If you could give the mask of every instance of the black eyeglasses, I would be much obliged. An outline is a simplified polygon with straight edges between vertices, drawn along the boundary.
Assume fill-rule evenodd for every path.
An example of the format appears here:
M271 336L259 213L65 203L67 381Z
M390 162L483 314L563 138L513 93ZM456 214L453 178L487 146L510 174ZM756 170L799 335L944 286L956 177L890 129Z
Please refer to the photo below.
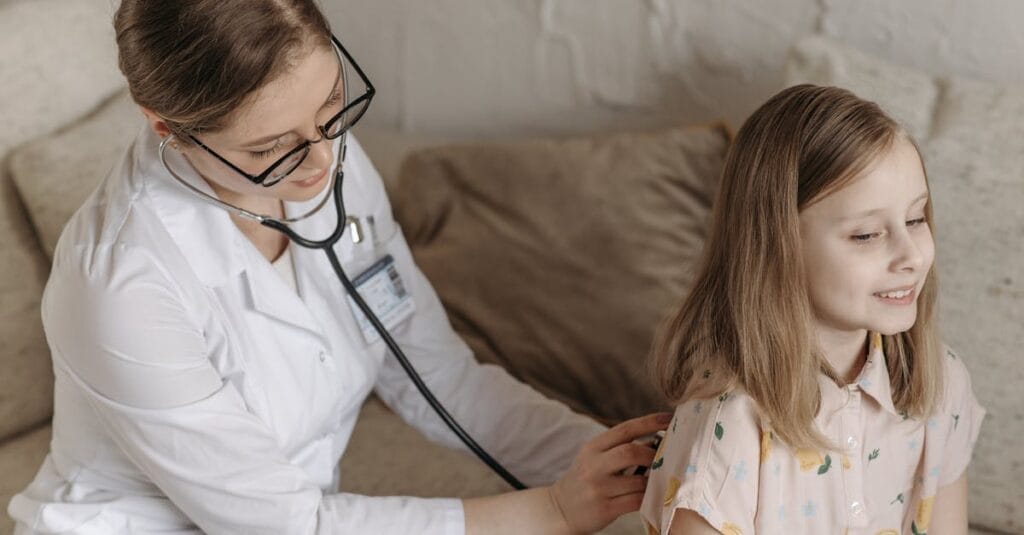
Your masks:
M344 76L345 62L350 64L366 86L366 91L323 124L316 127L324 139L331 140L336 139L353 127L366 112L375 93L375 89L363 71L336 37L332 35L332 40L339 53L339 77ZM275 185L300 166L310 151L312 143L321 140L306 140L295 147L258 175L251 175L230 162L190 134L190 139L226 165L252 182L267 187Z

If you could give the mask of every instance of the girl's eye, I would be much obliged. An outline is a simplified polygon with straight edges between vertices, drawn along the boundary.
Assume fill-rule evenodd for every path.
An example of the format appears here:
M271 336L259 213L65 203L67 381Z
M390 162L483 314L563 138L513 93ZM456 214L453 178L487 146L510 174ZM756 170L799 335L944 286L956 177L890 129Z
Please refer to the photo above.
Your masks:
M911 220L906 223L908 227L915 227L925 223L926 222L926 218L924 217L923 217Z
M851 238L854 242L860 243L864 243L869 242L877 237L881 234L876 232L872 233L852 235Z

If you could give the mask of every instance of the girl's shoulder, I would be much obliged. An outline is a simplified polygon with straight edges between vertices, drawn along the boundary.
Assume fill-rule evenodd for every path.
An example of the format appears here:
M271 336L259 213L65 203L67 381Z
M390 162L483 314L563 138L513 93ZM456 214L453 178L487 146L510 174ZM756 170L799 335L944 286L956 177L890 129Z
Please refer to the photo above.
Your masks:
M674 511L681 508L697 512L711 525L720 530L732 526L748 525L752 518L739 518L743 511L755 511L758 482L758 465L762 452L763 423L754 400L741 389L734 389L713 398L691 399L678 405L654 460L641 512L648 524L668 531Z
M937 406L927 421L925 463L928 467L925 483L934 490L957 480L963 473L970 461L986 411L978 402L973 391L968 370L961 356L947 345L943 347L943 390ZM926 488L925 495L932 494Z
M968 398L973 398L973 391L969 372L961 356L949 346L944 344L942 348L943 374L943 393L937 407L939 411L946 412L955 409L956 405L961 404Z
M678 405L675 410L673 419L667 431L667 438L677 434L682 430L686 431L675 440L683 441L691 440L701 444L704 449L709 448L713 441L731 443L749 438L759 438L762 427L762 419L756 403L742 388L733 388L715 397L689 399Z

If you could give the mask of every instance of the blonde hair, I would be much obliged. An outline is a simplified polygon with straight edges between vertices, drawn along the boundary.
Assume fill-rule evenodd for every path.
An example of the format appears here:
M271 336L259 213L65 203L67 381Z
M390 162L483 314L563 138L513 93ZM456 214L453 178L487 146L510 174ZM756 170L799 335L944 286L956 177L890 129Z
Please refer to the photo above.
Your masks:
M694 288L673 316L660 329L653 347L652 370L657 388L674 405L690 399L713 397L740 387L754 400L776 436L794 448L809 447L835 449L813 424L822 399L817 378L821 372L838 382L838 376L816 347L812 325L813 317L800 250L799 213L804 207L851 182L901 138L913 142L905 131L876 105L840 88L797 85L777 93L745 121L727 155L708 240ZM918 418L929 414L937 402L942 380L935 322L937 290L933 266L918 298L916 323L906 332L882 337L895 408ZM925 216L931 226L931 203L929 198Z

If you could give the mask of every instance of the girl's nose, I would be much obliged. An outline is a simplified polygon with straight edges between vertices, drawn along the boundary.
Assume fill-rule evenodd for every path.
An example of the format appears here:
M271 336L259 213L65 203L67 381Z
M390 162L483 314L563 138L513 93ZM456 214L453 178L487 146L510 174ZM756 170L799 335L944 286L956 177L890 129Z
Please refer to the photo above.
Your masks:
M919 271L924 267L925 259L925 255L920 245L914 238L908 230L904 230L893 234L894 240L895 255L893 259L893 266L896 271L902 271L915 272Z

